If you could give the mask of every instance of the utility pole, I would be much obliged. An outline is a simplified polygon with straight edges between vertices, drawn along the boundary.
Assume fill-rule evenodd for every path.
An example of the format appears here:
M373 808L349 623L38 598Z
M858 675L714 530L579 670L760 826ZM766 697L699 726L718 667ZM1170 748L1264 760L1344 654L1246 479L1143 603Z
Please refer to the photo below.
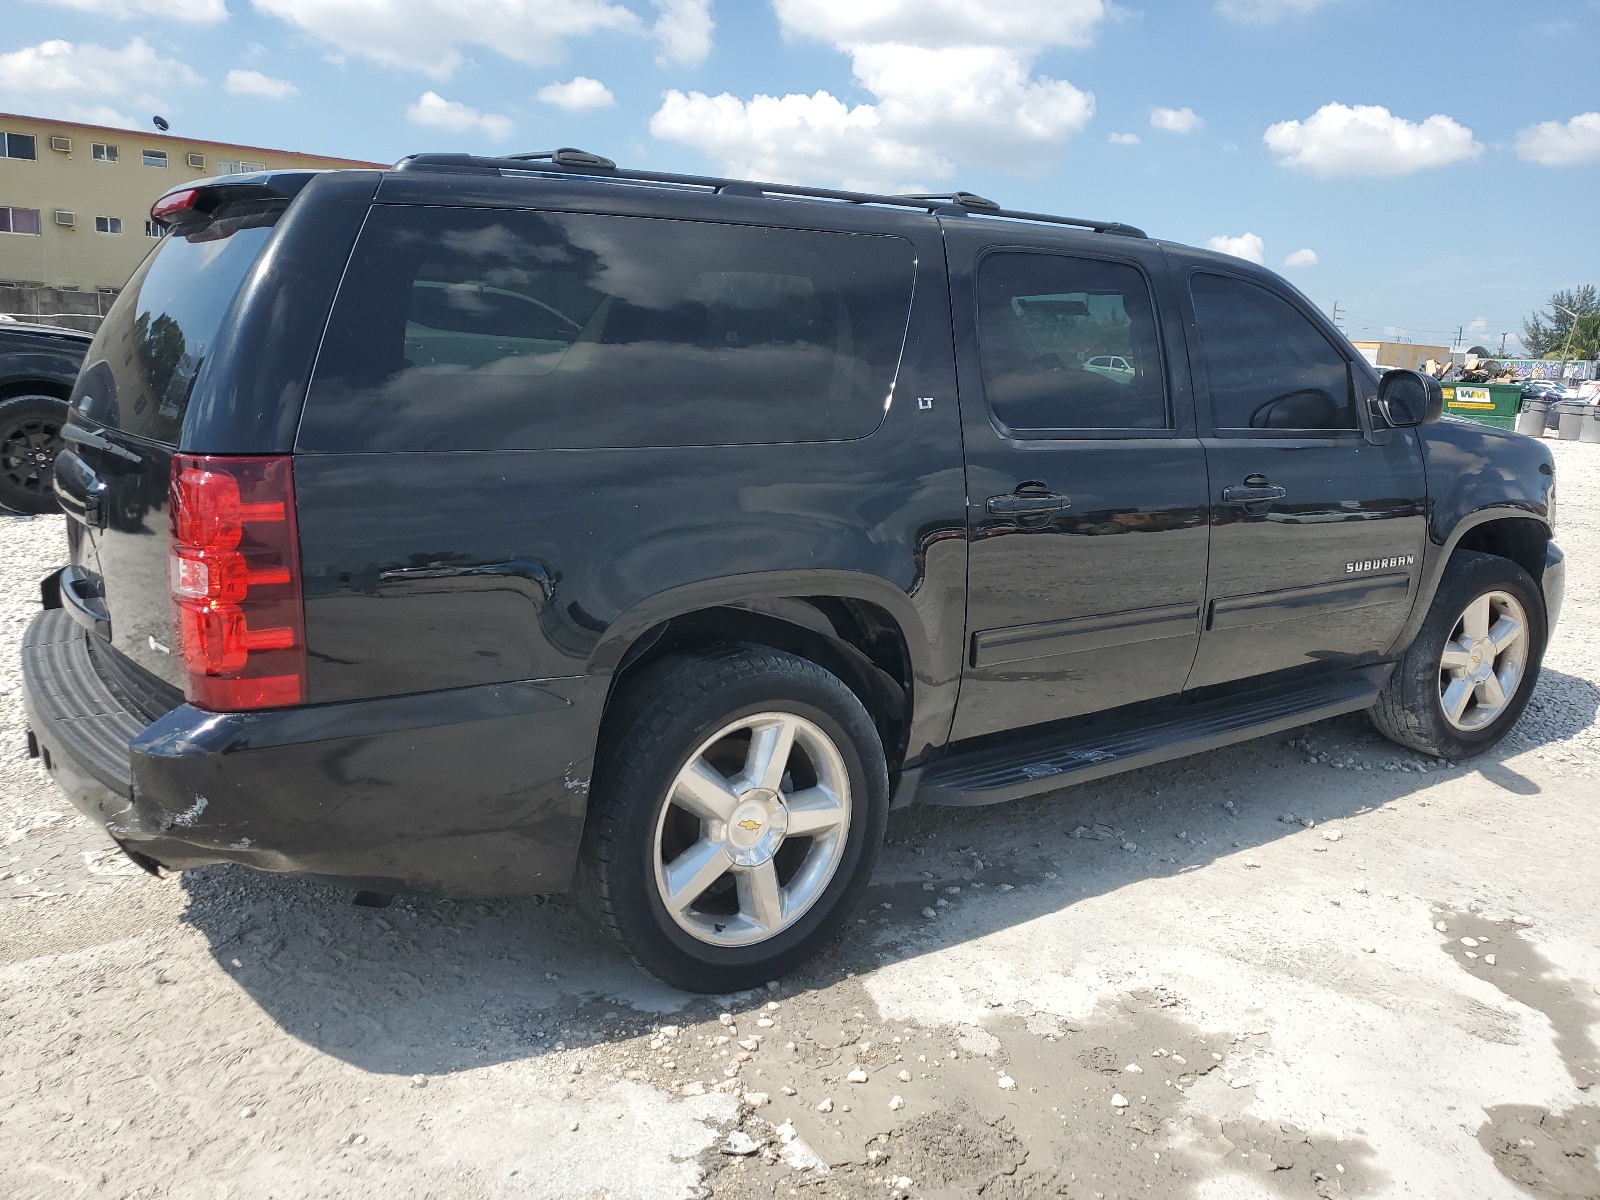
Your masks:
M1506 341L1509 336L1509 332L1502 333L1502 338L1497 357L1504 359L1506 348Z
M1464 334L1464 328L1458 325L1452 349L1459 349L1463 342Z
M1332 322L1336 328L1342 329L1340 313L1340 306L1337 300L1333 303L1332 318Z

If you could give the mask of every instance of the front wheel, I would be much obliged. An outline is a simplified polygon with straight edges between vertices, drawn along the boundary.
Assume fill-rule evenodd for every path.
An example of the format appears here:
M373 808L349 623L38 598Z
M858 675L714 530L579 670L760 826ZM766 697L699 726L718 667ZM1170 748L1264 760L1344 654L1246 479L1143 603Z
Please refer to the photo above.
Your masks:
M1505 558L1471 551L1458 551L1447 565L1429 613L1411 647L1404 653L1370 714L1377 729L1396 743L1451 761L1483 751L1501 740L1520 717L1536 682L1548 633L1543 595L1525 569Z
M725 993L760 985L800 966L835 935L866 887L888 819L887 777L881 741L861 701L837 677L805 659L765 648L726 647L665 658L630 683L607 719L577 884L584 905L640 965L670 984L696 992Z
M52 485L53 462L62 447L61 430L67 414L67 404L54 396L29 394L0 401L0 506L22 513L39 514L58 511Z

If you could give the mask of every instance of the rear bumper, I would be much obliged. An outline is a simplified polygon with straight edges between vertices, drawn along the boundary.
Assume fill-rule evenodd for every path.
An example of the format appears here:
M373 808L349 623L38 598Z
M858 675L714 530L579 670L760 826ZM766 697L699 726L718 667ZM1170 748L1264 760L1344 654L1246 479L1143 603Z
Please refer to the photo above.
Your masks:
M97 671L85 632L58 609L36 615L24 637L23 676L30 745L80 810L104 824L113 838L136 858L176 869L230 861L266 870L338 878L358 885L465 895L561 891L569 883L581 833L606 679L597 677L509 683L398 697L248 713L209 713L185 704L151 720Z

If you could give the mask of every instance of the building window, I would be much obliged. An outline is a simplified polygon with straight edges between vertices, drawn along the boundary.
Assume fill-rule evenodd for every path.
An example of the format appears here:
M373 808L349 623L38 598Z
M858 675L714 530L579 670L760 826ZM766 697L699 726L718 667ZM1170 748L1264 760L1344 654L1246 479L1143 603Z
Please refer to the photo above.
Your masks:
M261 172L266 169L265 164L243 161L219 160L217 164L217 174L224 175Z
M151 167L164 168L168 167L168 157L165 151L143 149L142 154L143 165Z
M166 228L159 223L152 220L146 220L144 224L145 228L145 236L153 238L159 238L165 236L167 232Z
M40 211L31 209L0 207L0 233L7 233L25 235L39 235L41 231L40 222Z
M94 219L96 232L110 234L122 234L122 219L118 217L98 216Z
M198 153L189 153L187 156L187 162L189 167L195 169L205 169L205 155Z
M119 146L97 143L93 143L92 148L92 156L94 160L114 163L119 161Z
M37 140L34 135L11 133L0 133L0 156L9 158L33 160L37 158Z

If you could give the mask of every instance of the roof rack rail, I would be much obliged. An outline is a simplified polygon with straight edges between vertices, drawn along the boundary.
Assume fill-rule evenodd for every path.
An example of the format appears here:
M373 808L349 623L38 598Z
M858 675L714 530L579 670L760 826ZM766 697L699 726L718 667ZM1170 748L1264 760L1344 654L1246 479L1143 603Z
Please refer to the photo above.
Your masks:
M612 171L617 167L614 161L594 153L571 147L563 147L552 151L529 152L502 156L509 159L519 161L548 161L555 165L563 167L586 167Z
M1001 211L999 203L966 191L958 191L953 193L935 194L908 194L905 199L924 201L949 201L962 207L997 212Z
M730 196L818 199L863 205L877 205L917 209L940 216L982 216L1064 225L1098 232L1140 238L1147 237L1143 230L1126 224L1009 210L983 197L963 191L934 195L901 195L860 192L796 185L618 168L609 158L570 147L556 150L492 157L473 156L461 153L419 153L402 158L393 169L407 171L420 170L497 172L508 171L585 176L600 179L698 188Z

